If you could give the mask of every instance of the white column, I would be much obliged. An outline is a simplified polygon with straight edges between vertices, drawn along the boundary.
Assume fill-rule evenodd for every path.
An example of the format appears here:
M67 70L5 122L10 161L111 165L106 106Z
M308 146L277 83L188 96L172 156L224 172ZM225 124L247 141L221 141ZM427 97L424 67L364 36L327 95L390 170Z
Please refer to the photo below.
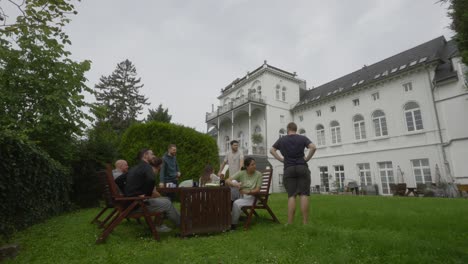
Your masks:
M234 140L234 114L232 110L231 113L231 141Z
M217 119L217 144L219 149L218 152L221 152L222 150L221 146L223 146L220 143L220 125L219 116Z
M251 137L252 139L251 134L252 133L251 126L251 103L249 103L249 114L248 112L249 117L248 130L249 131L248 134L248 155L252 155L252 146Z

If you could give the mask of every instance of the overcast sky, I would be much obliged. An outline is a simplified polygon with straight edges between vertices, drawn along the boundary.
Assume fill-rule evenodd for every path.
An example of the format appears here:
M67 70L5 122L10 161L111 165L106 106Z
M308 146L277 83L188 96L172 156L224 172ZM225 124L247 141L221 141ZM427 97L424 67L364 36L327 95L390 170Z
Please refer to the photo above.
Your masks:
M206 132L205 113L211 111L211 104L219 105L217 98L221 90L235 79L258 67L266 60L269 64L291 72L297 72L299 78L307 80L307 88L316 87L360 68L365 64L371 64L442 35L449 39L454 35L448 28L450 20L447 16L446 6L431 0L278 1L215 0L207 1L176 1L84 0L76 5L78 12L66 29L73 43L70 49L75 59L81 60L88 59L92 61L92 68L87 74L89 87L93 87L102 75L110 75L118 62L128 58L135 64L138 74L145 86L140 92L149 98L150 108L156 108L161 102L172 116L172 121ZM146 117L147 108L141 117ZM88 100L95 100L88 96Z

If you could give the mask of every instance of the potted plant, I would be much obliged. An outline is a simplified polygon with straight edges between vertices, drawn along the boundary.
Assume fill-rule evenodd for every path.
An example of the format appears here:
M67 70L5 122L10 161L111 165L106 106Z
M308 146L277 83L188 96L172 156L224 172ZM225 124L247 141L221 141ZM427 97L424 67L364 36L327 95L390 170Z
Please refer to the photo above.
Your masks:
M263 138L262 134L258 133L253 133L251 139L253 144L255 145L259 144L263 142Z

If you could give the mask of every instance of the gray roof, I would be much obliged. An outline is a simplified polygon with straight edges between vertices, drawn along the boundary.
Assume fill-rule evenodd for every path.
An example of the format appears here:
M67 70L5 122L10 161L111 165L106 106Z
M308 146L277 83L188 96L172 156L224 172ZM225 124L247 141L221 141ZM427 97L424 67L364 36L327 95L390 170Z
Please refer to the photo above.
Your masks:
M325 98L334 96L339 93L345 92L367 85L374 82L379 81L423 65L433 62L439 62L434 79L437 82L457 75L453 70L449 59L457 54L456 44L452 41L447 42L443 36L441 36L432 40L373 64L362 68L356 71L332 81L312 89L301 95L300 102L295 106L297 107L310 102L317 102Z

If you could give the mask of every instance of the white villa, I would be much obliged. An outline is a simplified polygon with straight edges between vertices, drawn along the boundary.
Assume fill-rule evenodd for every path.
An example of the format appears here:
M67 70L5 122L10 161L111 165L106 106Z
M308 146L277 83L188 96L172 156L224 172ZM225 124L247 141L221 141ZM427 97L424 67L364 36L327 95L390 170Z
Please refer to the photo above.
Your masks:
M323 192L342 187L350 181L355 181L362 186L377 185L381 195L390 195L389 183L404 182L410 187L416 187L416 183L445 182L468 183L468 170L464 167L468 161L468 123L465 118L468 113L467 67L463 65L454 41L448 41L442 36L437 38L312 89L306 89L306 81L298 78L296 74L271 66L266 62L255 70L235 80L222 90L219 99L220 104L216 111L206 114L206 122L209 130L217 140L221 157L229 148L229 141L237 138L244 153L269 162L274 172L272 187L273 192L283 191L282 181L283 165L272 157L268 151L278 138L285 135L287 123L293 121L298 124L298 133L308 136L317 147L317 152L309 164L312 175L312 186L317 186ZM257 134L256 140L252 143L253 134Z

